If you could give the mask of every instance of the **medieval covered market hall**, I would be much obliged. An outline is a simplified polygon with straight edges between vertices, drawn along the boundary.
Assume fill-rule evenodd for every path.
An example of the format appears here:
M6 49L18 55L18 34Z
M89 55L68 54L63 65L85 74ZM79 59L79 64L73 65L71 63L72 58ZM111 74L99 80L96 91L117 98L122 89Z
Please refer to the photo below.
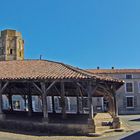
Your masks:
M18 116L12 109L12 95L21 95L27 105L29 109L24 112L22 111L24 117L31 118L34 113L32 107L32 96L38 96L42 101L42 112L40 115L40 119L32 122L36 124L39 122L44 125L48 126L53 123L53 119L54 115L56 119L58 117L60 118L54 124L56 125L61 123L64 125L69 125L65 122L69 119L71 124L76 124L74 118L76 118L76 122L80 124L79 120L81 119L82 114L79 110L79 99L82 99L84 97L88 97L88 114L85 123L87 127L88 132L95 132L95 128L96 128L95 124L94 119L96 113L94 112L93 105L92 97L102 97L106 98L109 102L109 107L108 111L111 115L113 119L113 128L120 128L120 123L119 119L117 115L117 104L115 91L123 85L123 81L122 81L108 77L95 75L91 73L75 67L58 62L51 61L45 60L14 60L10 61L0 61L0 123L8 121L8 116L12 115L17 117L13 119L17 124ZM67 115L66 110L66 105L65 101L66 97L76 97L77 101L77 113L71 116ZM55 104L54 100L54 96L61 96L61 105L62 109L58 116L54 108ZM10 110L3 110L3 99L2 97L4 94L7 98L10 106ZM48 95L52 100L52 106L53 112L48 114L47 100ZM19 123L23 121L21 121L21 119Z

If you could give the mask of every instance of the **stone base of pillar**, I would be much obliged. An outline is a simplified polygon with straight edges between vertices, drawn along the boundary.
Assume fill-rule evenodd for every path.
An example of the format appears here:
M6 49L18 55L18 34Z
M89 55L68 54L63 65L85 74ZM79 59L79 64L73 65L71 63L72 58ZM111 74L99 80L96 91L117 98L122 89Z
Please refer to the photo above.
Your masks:
M64 119L68 118L67 117L66 111L62 111L61 114L62 112L62 118Z
M42 122L46 124L48 124L49 120L48 118L42 118Z
M121 127L120 117L119 119L119 117L114 117L113 120L113 129L116 129Z
M94 119L88 119L88 129L89 133L95 133L95 124Z
M5 114L1 113L0 114L0 120L6 119L5 118Z
M28 116L31 117L32 116L32 112L28 112Z

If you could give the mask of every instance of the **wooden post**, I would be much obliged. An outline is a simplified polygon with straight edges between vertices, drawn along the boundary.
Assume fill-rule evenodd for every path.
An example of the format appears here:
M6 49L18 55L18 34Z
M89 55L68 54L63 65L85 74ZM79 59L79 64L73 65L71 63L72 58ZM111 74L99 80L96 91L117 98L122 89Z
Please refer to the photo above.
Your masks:
M84 99L82 94L81 96L81 102L82 114L84 114L84 107L83 103Z
M108 95L109 103L109 112L112 117L114 117L114 104L113 97L109 96Z
M77 114L80 114L79 101L79 95L77 95Z
M89 113L88 123L89 127L89 132L95 132L95 128L94 117L93 107L92 98L92 91L93 91L92 87L91 82L89 82L87 90L88 92L88 99Z
M76 96L77 102L77 114L80 114L80 107L79 98L79 94L80 90L78 86L77 86L76 90L77 98Z
M92 96L92 88L90 83L88 86L88 98L89 112L89 119L93 119L94 115L93 113L93 109Z
M60 83L61 87L61 99L62 113L62 117L63 119L66 118L66 111L65 98L65 91L64 82L62 82Z
M47 101L46 88L45 82L41 82L42 96L42 100L43 114L43 120L44 122L48 122L48 114Z
M3 113L2 106L3 106L2 97L2 83L0 81L0 120L2 120L6 117L5 116Z
M118 112L117 103L115 91L113 89L113 96L114 110L113 123L113 128L116 129L121 127L120 117L119 119L118 114Z
M55 104L54 99L54 95L52 95L52 109L53 113L57 113L55 111Z
M12 100L12 95L10 94L9 93L8 97L10 109L10 111L13 111L13 107Z
M33 112L32 107L32 97L30 93L28 95L28 116L32 116L32 110Z
M114 105L114 113L117 118L118 115L118 109L117 104L116 95L117 94L113 93Z
M28 85L28 116L32 116L33 109L32 108L32 98L30 86L30 82Z
M25 109L24 110L26 111L27 102L26 101L26 95L23 96L24 101L24 105Z

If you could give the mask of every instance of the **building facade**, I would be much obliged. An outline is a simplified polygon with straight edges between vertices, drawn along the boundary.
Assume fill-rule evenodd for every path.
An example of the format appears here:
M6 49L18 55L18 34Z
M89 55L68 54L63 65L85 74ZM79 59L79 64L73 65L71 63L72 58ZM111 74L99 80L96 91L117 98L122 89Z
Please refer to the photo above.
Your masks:
M4 30L0 32L0 60L23 60L24 58L24 41L23 41L21 33L16 31L17 30Z
M118 114L139 114L140 112L140 69L107 69L101 69L97 68L99 69L93 69L87 70L95 74L103 75L108 76L119 79L123 80L125 83L117 92L117 98Z

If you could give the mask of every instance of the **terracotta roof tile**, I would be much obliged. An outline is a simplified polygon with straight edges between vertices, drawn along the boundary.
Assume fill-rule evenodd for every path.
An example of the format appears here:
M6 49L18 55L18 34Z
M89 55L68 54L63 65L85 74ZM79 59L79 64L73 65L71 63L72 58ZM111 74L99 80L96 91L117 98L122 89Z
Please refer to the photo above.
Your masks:
M92 79L90 78L95 79L110 81L117 82L123 82L109 77L103 76L99 76L81 69L73 67L72 66L57 62L50 61L46 60L15 60L13 61L0 61L0 80L9 80L20 79L18 80L27 79Z

